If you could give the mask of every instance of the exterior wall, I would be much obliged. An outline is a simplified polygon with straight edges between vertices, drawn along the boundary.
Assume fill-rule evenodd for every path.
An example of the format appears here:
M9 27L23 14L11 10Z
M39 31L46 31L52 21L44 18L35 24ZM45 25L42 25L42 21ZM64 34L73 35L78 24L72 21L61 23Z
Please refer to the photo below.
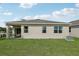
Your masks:
M79 28L72 28L71 31L71 35L74 37L79 37Z
M65 26L63 28L63 33L54 33L54 26L47 26L47 32L46 33L42 33L42 26L28 26L28 33L24 33L24 26L21 26L21 30L22 28L21 33L22 38L67 38L65 37L69 35L69 27Z

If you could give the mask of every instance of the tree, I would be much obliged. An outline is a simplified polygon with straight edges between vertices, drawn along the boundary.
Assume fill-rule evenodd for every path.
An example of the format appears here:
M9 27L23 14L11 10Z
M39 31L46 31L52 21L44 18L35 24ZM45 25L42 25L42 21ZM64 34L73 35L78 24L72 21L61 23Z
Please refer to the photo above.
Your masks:
M6 32L6 28L0 27L0 32Z

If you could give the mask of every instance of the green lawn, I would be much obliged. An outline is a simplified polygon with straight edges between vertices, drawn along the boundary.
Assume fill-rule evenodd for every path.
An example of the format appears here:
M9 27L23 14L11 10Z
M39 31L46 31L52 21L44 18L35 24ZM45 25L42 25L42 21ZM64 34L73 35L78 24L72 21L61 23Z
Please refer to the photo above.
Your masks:
M55 56L56 55L61 56L65 55L63 56L68 55L68 56L72 55L76 55L77 56L78 55L79 57L79 39L78 38L74 38L74 41L70 41L62 40L56 39L58 40L52 39L54 40L50 39L46 40L47 39L39 39L41 40L33 39L35 40L32 39L28 40L30 39L24 40L14 40L16 39L6 40L7 39L3 40L0 39L0 55L7 56L5 55L11 56L9 55L14 56L15 55L16 56L20 55L25 56Z

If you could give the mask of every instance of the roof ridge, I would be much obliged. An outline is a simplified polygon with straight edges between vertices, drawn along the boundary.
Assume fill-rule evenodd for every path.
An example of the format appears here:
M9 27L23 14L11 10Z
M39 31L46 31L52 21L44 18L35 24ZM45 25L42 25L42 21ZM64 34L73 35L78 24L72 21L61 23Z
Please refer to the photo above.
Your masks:
M55 22L59 22L61 21L54 21L50 20L38 19L28 19L30 20L22 19L25 21L38 21L36 20L44 21ZM63 23L64 23L66 22L61 22ZM22 20L21 19L21 21L22 21Z

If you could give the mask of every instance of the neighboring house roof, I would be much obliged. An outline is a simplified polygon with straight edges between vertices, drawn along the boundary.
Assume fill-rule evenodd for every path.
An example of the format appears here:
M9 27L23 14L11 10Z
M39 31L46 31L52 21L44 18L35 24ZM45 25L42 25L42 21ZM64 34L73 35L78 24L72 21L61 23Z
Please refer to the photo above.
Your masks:
M26 20L22 19L24 20L18 21L7 22L6 26L7 25L19 25L24 24L22 25L27 24L64 24L69 25L69 23L62 22L52 21L45 20L39 19L30 20Z
M79 24L79 20L77 20L69 22L73 24L70 26L78 26Z

